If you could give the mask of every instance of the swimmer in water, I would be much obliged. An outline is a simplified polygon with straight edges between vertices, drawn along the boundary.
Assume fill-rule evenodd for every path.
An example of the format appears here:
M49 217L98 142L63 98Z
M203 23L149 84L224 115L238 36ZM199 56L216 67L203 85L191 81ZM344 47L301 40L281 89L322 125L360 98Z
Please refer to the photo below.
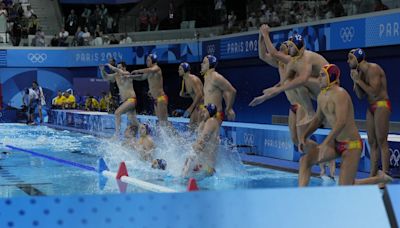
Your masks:
M150 128L148 124L141 124L139 128L139 138L135 144L134 148L139 154L142 159L146 161L152 161L153 159L153 155L152 155L155 148L155 145L153 140L151 136L150 135Z

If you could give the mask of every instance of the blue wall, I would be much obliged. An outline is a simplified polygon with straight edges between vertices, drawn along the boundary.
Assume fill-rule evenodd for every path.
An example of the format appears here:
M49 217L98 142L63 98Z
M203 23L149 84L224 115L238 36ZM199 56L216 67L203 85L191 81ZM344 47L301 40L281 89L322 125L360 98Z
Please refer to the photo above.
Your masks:
M245 60L241 60L221 61L217 69L221 73L232 83L237 90L237 96L234 108L237 115L237 121L241 122L260 123L271 123L271 115L288 115L288 110L289 104L284 94L282 94L254 108L248 106L249 102L256 96L261 95L263 89L272 86L279 81L279 76L276 69L265 64L256 58L252 58ZM60 89L64 90L72 87L72 77L99 77L97 73L97 68L93 67L87 67L85 68L5 68L0 69L0 80L3 84L3 103L8 104L11 100L13 104L19 104L21 98L15 95L25 87L30 86L32 80L38 80L40 84L44 87L48 100L55 96L57 90ZM400 121L400 111L397 104L400 102L400 92L396 87L400 82L398 78L398 74L400 59L400 46L372 48L366 49L368 61L380 64L386 73L388 83L389 95L392 102L393 110L391 117L391 121ZM352 98L355 109L355 115L356 119L365 119L367 107L367 101L358 99L355 95L352 89L353 84L349 76L349 68L347 64L347 50L332 52L323 52L322 54L329 62L337 64L342 69L341 84L348 91ZM179 108L187 108L192 100L180 98L179 93L181 80L177 73L178 64L161 65L164 76L164 88L170 99L169 111ZM146 82L134 82L134 87L138 97L138 111L148 113L152 110L152 104L147 95L148 86ZM199 75L199 63L192 63L193 73ZM144 67L144 65L140 65L133 68L139 68Z

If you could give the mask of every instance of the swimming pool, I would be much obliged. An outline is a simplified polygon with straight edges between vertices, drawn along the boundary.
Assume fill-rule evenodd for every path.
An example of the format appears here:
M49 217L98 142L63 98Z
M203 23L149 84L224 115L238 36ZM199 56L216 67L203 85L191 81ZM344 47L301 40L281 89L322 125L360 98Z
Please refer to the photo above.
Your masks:
M120 162L125 161L130 175L150 182L169 187L178 191L184 191L187 183L181 179L179 175L187 149L190 145L190 139L183 137L179 139L169 136L162 140L156 141L159 146L156 154L168 160L168 166L166 171L155 170L151 169L149 164L142 161L130 150L122 146L120 142L114 142L107 138L99 138L89 135L63 130L57 130L44 126L28 126L20 124L0 124L0 148L2 152L0 160L0 197L8 197L32 195L57 195L117 193L121 191L115 179L108 179L103 177L97 172L69 165L65 161L84 165L90 168L97 169L98 158L104 158L111 170L115 172ZM219 164L216 168L217 172L215 176L198 182L200 189L211 190L257 188L297 187L297 174L242 164L237 153L229 150L221 153L218 158ZM312 178L310 185L318 186L328 184L317 178ZM128 185L125 192L142 192L143 190L137 187ZM328 183L329 186L335 183Z

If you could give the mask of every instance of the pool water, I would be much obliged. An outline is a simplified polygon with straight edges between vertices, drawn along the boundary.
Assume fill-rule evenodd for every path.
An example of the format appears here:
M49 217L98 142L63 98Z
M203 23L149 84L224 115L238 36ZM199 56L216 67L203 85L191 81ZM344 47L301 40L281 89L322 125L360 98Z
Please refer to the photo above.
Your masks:
M180 191L185 191L187 182L180 177L180 172L185 158L194 139L186 136L172 137L167 133L159 133L161 139L155 140L157 147L156 156L164 158L168 161L167 171L151 169L150 164L143 162L136 156L135 152L108 138L99 138L89 135L63 130L57 130L44 126L28 126L21 124L0 124L0 197L9 197L33 195L59 195L119 193L121 186L115 180L103 177L97 172L83 169L21 151L21 149L64 160L77 163L97 169L99 159L103 157L112 172L116 172L121 161L125 161L128 169L129 175L135 177ZM216 175L198 182L200 189L214 190L227 189L297 187L297 174L242 164L236 151L220 149ZM334 183L326 183L318 178L312 178L310 185L334 185ZM126 192L140 192L145 191L129 184L126 188Z

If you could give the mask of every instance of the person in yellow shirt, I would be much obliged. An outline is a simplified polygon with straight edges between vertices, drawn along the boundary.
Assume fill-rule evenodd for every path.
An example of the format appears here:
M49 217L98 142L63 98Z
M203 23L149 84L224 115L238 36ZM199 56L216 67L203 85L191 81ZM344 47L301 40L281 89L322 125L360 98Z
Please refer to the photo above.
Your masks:
M70 94L69 90L68 92L67 90L65 93L65 99L63 103L63 108L66 109L74 109L76 106L76 100L74 96L75 95Z
M107 94L106 92L102 92L102 98L101 98L99 106L100 106L100 111L105 112L109 111L108 110L109 103L109 99L107 99Z
M61 109L63 108L63 104L66 98L65 97L61 91L58 91L57 98L56 96L53 100L52 107L54 109Z
M86 99L85 104L85 110L88 111L98 111L99 109L99 105L98 101L92 96L90 96Z

